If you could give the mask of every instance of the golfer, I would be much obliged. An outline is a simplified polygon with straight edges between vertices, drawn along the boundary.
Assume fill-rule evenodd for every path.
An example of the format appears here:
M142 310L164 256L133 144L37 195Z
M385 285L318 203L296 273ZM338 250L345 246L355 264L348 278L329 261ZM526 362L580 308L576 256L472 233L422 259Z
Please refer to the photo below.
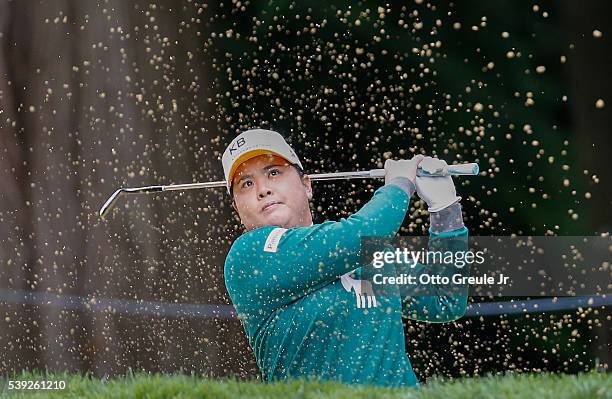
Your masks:
M225 262L224 275L227 289L247 335L264 380L269 381L298 377L387 386L414 386L419 384L406 352L402 316L427 322L446 322L458 319L465 311L468 296L418 296L412 297L374 296L360 280L359 252L362 236L393 237L401 227L414 192L427 202L430 215L429 237L468 236L452 177L416 177L417 166L422 163L444 162L418 154L410 160L386 160L385 165L385 183L359 211L347 218L314 225L309 203L313 196L311 182L296 154L278 132L256 129L243 132L230 143L221 158L232 204L246 230L232 245Z

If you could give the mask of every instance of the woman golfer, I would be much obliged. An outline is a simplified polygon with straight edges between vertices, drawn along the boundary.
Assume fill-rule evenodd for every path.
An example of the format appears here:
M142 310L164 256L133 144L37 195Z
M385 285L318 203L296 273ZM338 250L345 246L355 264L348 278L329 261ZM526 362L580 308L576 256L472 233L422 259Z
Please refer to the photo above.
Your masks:
M231 142L221 158L233 205L247 231L233 243L226 259L224 273L226 287L247 335L265 381L299 377L388 386L416 386L418 382L406 352L402 316L427 322L445 322L455 320L464 314L468 296L431 296L395 297L374 296L360 280L359 252L362 236L393 237L401 226L415 190L427 203L430 214L430 237L468 236L452 177L416 177L418 163L444 162L420 154L409 160L385 161L385 183L359 211L347 218L314 225L309 205L312 195L311 182L298 157L280 134L267 130L257 129L243 132Z

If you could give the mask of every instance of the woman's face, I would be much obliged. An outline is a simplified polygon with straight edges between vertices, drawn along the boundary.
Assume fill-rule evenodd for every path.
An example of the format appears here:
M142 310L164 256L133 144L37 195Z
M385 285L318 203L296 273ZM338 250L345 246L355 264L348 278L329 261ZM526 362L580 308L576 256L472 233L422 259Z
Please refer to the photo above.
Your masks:
M309 206L309 201L312 197L311 181L306 174L301 178L296 169L287 161L281 157L267 153L250 159L240 165L234 175L232 183L233 193L233 205L247 231L256 228L264 226L277 226L288 228L299 226L308 226L312 224L312 217Z

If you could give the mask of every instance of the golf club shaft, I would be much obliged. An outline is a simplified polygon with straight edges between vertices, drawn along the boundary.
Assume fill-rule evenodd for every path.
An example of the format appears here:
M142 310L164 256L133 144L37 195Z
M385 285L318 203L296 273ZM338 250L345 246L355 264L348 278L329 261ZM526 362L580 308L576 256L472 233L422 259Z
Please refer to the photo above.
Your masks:
M100 217L104 218L108 212L112 209L119 196L126 195L155 193L156 192L185 190L207 188L226 187L226 181L215 181L211 182L149 186L130 188L120 188L113 193L102 206L99 212ZM385 169L371 169L373 170L311 174L308 175L312 181L338 180L355 179L384 178L385 174ZM446 169L435 174L429 174L418 168L417 175L422 176L443 176L448 174L453 175L477 175L479 170L478 164L474 163L456 165L449 165Z

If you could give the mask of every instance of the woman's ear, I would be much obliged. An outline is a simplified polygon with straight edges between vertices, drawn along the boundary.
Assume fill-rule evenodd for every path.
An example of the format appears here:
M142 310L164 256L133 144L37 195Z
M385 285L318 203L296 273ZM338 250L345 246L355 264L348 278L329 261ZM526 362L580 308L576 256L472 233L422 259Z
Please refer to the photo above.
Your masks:
M238 211L234 198L232 198L232 206L233 208L236 212L238 215Z
M307 194L308 199L311 200L312 200L313 195L311 181L309 176L305 174L302 179L302 181L305 187Z

